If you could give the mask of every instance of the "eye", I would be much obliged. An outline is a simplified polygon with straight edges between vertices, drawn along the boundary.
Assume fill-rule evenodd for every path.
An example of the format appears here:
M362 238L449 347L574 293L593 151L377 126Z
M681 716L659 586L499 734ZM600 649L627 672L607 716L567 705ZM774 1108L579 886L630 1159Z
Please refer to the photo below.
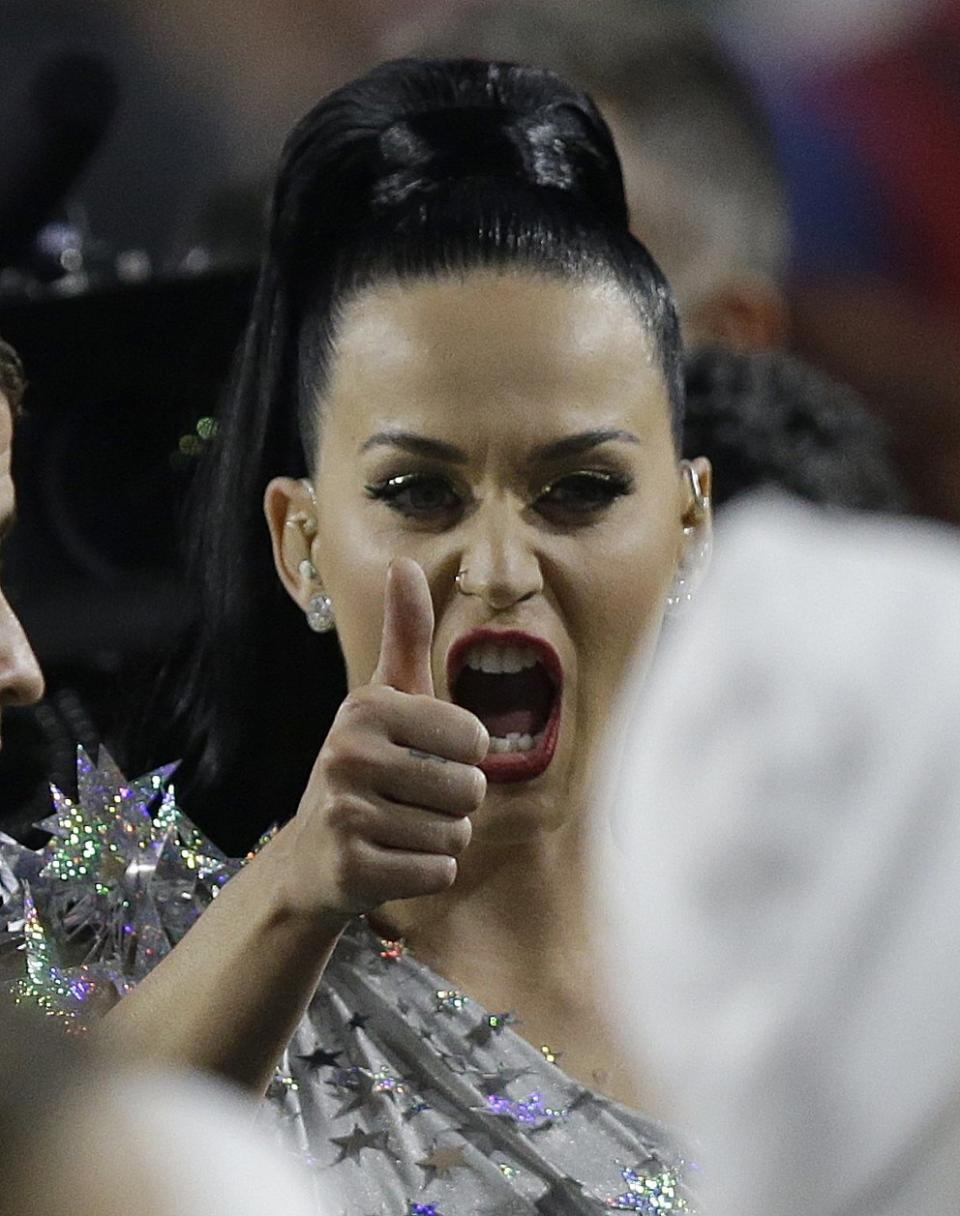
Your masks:
M366 492L370 498L386 503L390 508L407 518L429 521L448 519L458 514L463 509L464 503L462 496L447 478L439 474L411 473L392 477L378 483L367 485Z
M567 519L586 518L594 516L610 506L616 499L632 492L633 484L630 478L622 474L604 471L581 471L560 477L542 490L534 504L535 509L546 518Z

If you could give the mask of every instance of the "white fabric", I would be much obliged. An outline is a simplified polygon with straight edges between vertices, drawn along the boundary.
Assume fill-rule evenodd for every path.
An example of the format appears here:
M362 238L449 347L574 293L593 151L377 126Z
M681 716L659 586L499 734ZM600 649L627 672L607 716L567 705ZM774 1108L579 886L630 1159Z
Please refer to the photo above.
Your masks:
M226 1085L207 1078L146 1073L122 1076L96 1104L99 1131L123 1145L124 1161L136 1189L122 1210L137 1210L138 1195L150 1198L150 1211L158 1216L208 1216L221 1213L233 1216L317 1216L317 1212L335 1211L337 1206L317 1193L316 1182L293 1155L282 1152L254 1122L256 1105Z
M651 1070L674 1097L673 1120L699 1137L713 1196L709 1216L794 1216L805 1213L876 1216L960 1211L960 536L931 526L831 514L765 495L729 512L719 530L713 572L691 617L667 640L652 674L627 697L625 745L612 782L612 839L601 832L596 860L597 892L609 965L615 969L627 1050L647 1078Z

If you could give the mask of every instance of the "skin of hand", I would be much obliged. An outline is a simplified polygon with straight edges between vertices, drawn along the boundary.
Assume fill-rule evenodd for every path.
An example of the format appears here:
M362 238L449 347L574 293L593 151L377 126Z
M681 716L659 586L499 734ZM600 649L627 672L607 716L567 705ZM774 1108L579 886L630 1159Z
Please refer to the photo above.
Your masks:
M211 1071L256 1092L264 1092L280 1054L308 1004L344 926L351 917L388 899L426 895L448 888L456 878L456 858L471 840L470 814L483 802L486 782L476 764L486 755L488 735L476 716L434 697L429 662L434 616L423 573L413 561L400 559L387 570L382 645L372 681L347 697L322 749L296 815L222 892L172 953L106 1017L99 1031L108 1047L137 1062L150 1061ZM176 1003L176 1018L170 1018L170 1000Z
M307 916L342 923L391 899L430 895L451 887L457 875L456 859L471 841L471 815L483 804L487 781L477 765L486 755L490 739L481 722L467 710L435 698L431 663L434 623L433 607L423 570L410 558L399 558L387 571L381 649L371 681L347 695L321 750L288 837L288 848L302 863L289 871L288 904ZM303 879L303 863L313 869L308 882Z
M0 589L0 707L31 704L43 695L43 679L38 664L19 620ZM12 471L13 420L9 404L4 394L0 391L0 542L6 536L13 524L15 509L15 493Z

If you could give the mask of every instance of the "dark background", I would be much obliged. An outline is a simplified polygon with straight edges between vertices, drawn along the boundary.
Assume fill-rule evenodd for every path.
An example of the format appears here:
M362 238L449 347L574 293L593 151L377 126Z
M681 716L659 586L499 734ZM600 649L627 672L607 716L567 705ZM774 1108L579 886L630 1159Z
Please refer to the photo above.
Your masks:
M92 54L109 67L117 88L116 117L77 180L48 216L65 226L81 262L74 272L37 256L0 277L0 334L20 349L31 384L14 447L21 521L5 555L4 581L48 677L48 698L38 709L7 713L0 757L0 823L18 831L47 812L46 778L69 784L75 743L119 745L154 690L158 669L191 628L194 607L177 558L181 518L192 472L205 444L201 421L216 412L249 299L266 186L284 132L321 93L371 64L389 24L431 7L438 0L122 0L0 0L0 152L19 136L24 100L40 66L64 52ZM960 523L960 102L960 4L953 0L878 6L899 16L874 30L864 0L798 0L788 7L770 0L689 3L707 14L759 84L775 127L798 237L790 288L794 350L860 389L894 434L897 458L917 513ZM151 760L166 761L176 740L157 736Z

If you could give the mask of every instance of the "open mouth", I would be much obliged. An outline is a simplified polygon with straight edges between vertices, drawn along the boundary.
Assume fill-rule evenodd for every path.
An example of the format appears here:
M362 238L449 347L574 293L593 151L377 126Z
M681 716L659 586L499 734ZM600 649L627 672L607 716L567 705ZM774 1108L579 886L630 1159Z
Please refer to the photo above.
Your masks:
M452 700L476 715L484 724L490 736L490 753L480 766L490 782L525 781L539 775L550 765L556 746L560 715L562 667L556 652L542 639L517 631L477 630L459 640L451 650L447 663Z

